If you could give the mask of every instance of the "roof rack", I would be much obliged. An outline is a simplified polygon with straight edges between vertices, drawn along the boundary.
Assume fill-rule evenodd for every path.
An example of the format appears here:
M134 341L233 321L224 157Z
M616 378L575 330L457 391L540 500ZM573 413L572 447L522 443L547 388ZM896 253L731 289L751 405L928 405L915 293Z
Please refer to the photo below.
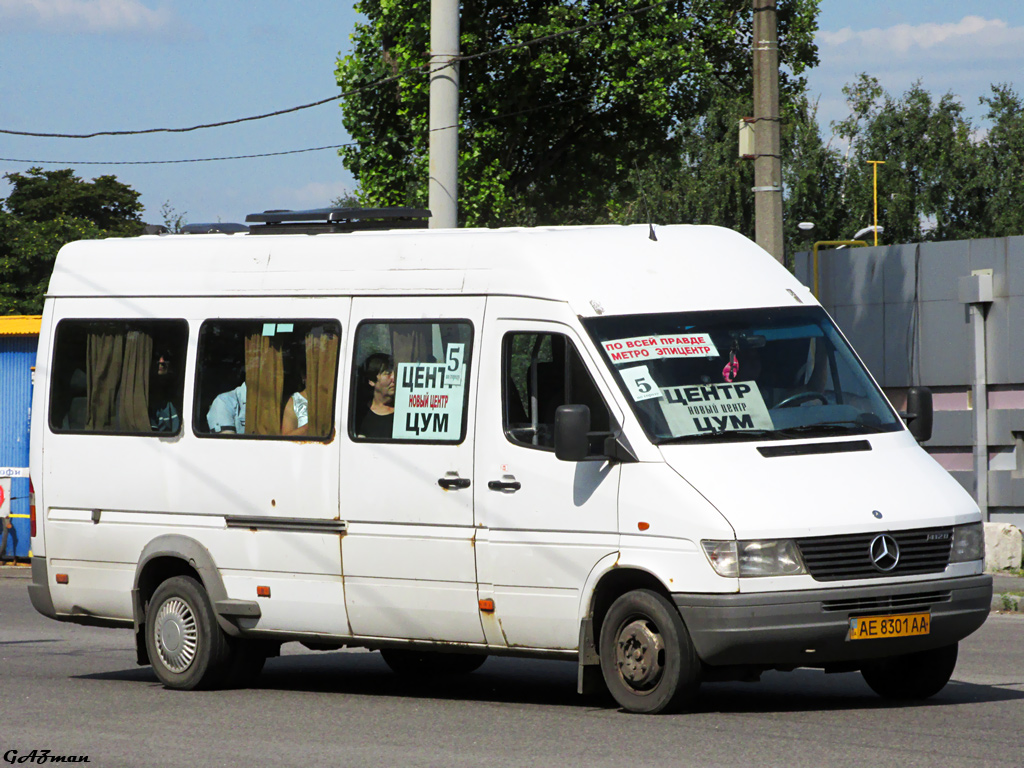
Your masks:
M249 228L250 234L313 234L333 232L340 233L359 231L417 228L425 228L431 215L430 210L407 207L388 207L384 208L325 208L299 211L285 210L272 210L247 215L245 221L255 223Z

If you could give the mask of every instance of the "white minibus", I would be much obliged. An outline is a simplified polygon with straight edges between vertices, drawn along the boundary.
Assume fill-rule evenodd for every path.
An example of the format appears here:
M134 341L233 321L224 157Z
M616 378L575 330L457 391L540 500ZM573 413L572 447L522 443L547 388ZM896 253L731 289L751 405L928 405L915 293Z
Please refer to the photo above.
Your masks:
M74 242L58 253L42 317L31 430L33 606L57 621L134 629L138 657L168 688L189 689L245 684L286 641L317 649L376 649L398 673L469 674L491 654L560 659L577 663L581 693L605 686L624 710L651 713L692 707L702 682L757 679L766 670L858 671L881 697L919 699L938 693L953 675L959 641L981 626L989 611L993 581L983 573L982 519L974 501L917 443L931 431L930 392L912 388L904 414L894 409L842 334L808 289L763 250L732 230L705 226L608 226L481 230L416 230L402 211L269 212L245 233L153 236Z

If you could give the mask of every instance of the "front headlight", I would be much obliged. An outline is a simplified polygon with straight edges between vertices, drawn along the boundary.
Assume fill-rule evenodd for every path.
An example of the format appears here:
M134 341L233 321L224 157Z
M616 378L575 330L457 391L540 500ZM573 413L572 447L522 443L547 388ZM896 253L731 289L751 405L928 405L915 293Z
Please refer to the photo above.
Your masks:
M777 540L702 541L703 548L712 566L719 575L732 578L763 577L802 574L806 572L795 540Z
M954 563L984 560L985 555L983 522L953 526L953 542L949 562Z

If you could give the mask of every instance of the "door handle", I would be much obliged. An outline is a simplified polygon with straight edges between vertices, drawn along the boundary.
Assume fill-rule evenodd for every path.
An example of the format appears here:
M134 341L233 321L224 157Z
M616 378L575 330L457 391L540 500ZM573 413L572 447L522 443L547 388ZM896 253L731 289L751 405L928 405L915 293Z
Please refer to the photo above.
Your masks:
M521 489L521 483L515 480L505 481L492 480L488 482L488 487L490 490L506 492L515 492Z
M446 490L458 489L462 489L470 487L471 483L470 479L457 477L443 477L438 479L438 485Z

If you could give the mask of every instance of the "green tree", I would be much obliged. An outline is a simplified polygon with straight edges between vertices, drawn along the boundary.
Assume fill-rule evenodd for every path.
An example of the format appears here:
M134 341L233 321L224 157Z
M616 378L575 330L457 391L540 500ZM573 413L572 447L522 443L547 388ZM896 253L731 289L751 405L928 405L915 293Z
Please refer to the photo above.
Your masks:
M1024 196L1024 106L1020 97L1008 84L992 85L992 94L980 100L989 107L986 118L993 123L984 141L982 147L983 167L987 170L990 195L985 207L985 215L989 236L995 237L1024 235L1024 205L1020 204Z
M142 206L138 201L139 194L112 176L101 176L88 183L80 179L70 170L46 171L32 167L26 174L10 173L5 175L13 190L0 206L0 314L38 314L42 309L42 301L57 252L65 244L75 240L114 236L131 236L140 234L144 226L140 217Z
M844 166L841 152L822 138L817 115L817 104L802 98L793 108L788 120L784 122L782 134L784 201L784 228L785 252L789 257L801 250L809 250L815 239L839 239L845 235L848 217L844 201ZM814 222L815 228L810 234L800 231L797 225L804 221Z
M643 223L648 215L656 223L681 223L710 224L731 228L753 239L755 232L753 185L754 177L753 161L737 156L739 116L752 114L752 99L748 91L739 94L717 91L704 115L683 122L676 130L678 160L638 170L642 188L610 203L609 220L619 223ZM838 151L822 141L815 108L800 91L782 93L781 106L782 121L781 142L785 196L784 226L787 255L808 247L808 236L796 228L797 221L814 221L820 231L830 232L843 217L842 189L843 175L842 157Z
M138 200L140 194L118 180L112 175L99 176L89 183L77 177L72 169L48 171L33 166L26 174L9 173L4 176L14 186L6 201L7 209L22 220L32 222L48 222L62 216L88 220L109 234L116 236L131 236L140 234L144 226L141 217L143 207Z
M179 234L183 232L184 228L187 224L187 211L180 213L179 214L169 200L165 200L160 209L161 218L163 222L163 226L166 227L168 233L175 234Z
M865 74L843 89L852 114L834 126L840 136L850 144L845 170L844 195L848 217L841 230L848 236L873 223L873 170L868 160L885 161L878 169L879 225L884 227L885 241L907 243L928 240L945 240L990 236L985 210L989 194L982 153L973 136L975 130L962 105L951 92L936 99L917 82L900 98L895 98L883 90L876 79Z
M665 172L680 164L678 127L701 117L714 102L714 92L740 93L750 82L751 11L749 0L674 0L656 4L641 0L463 0L460 45L466 55L560 34L592 22L587 29L460 63L460 223L471 225L578 223L606 220L617 201L636 197L637 166ZM342 103L344 125L358 145L339 151L358 183L361 202L378 205L426 205L429 77L421 72L349 95ZM354 53L338 61L336 78L346 92L423 65L429 48L429 0L362 0L356 6L369 20L354 31ZM802 89L801 73L818 60L813 40L819 0L779 0L780 55L787 66L782 90ZM605 24L601 21L627 11L631 12Z
M737 157L739 116L751 114L751 97L747 94L735 94L718 88L703 114L683 121L674 131L674 150L671 156L647 162L642 168L638 166L628 184L613 193L608 205L608 221L624 224L652 221L659 224L676 223L711 224L732 228L749 236L753 235L753 197L750 191L753 181L753 163Z

